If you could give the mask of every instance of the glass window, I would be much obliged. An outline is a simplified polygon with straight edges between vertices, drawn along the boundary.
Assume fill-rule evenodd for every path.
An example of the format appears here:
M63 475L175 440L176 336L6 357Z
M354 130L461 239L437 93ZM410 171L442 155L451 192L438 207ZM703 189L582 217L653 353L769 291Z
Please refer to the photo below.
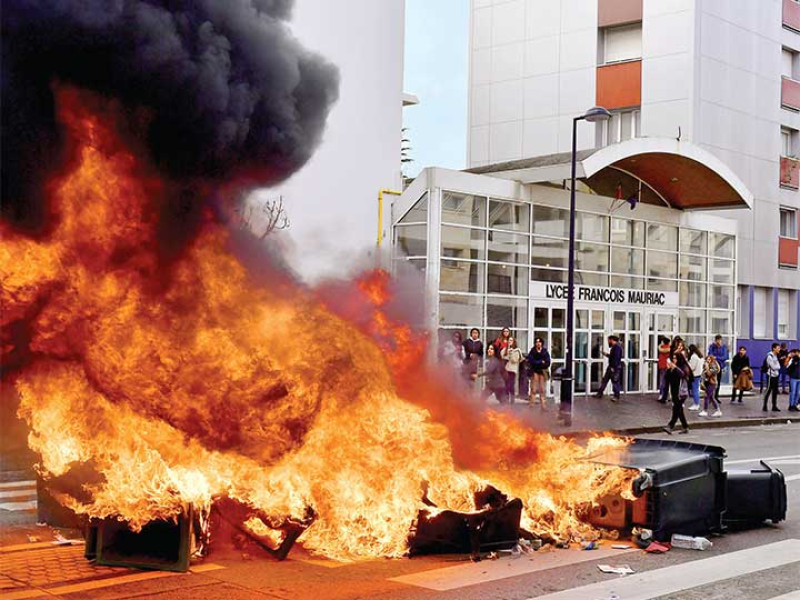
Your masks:
M679 302L683 306L706 307L706 284L681 282L679 286L680 298Z
M426 192L405 215L399 220L399 223L423 223L427 222L428 210L428 193Z
M678 254L648 250L647 255L647 274L651 277L677 278L677 262Z
M576 239L587 241L608 242L609 238L608 229L609 231L609 219L607 216L578 212L576 215Z
M792 339L796 338L797 327L795 315L797 314L796 304L797 302L797 291L786 289L778 289L778 301L777 305L778 311L777 326L779 339Z
M689 229L680 229L680 248L681 252L700 254L707 254L707 236L706 232Z
M517 231L528 233L530 230L530 205L494 200L490 199L489 206L489 227L493 228Z
M732 313L723 311L709 311L710 329L714 334L727 335L732 334ZM729 350L731 348L729 344Z
M678 282L675 280L658 279L648 278L647 281L647 289L653 291L675 292L677 289Z
M779 233L780 237L795 239L797 239L798 219L797 210L788 208L781 207L779 215L780 221L780 228Z
M676 251L678 246L677 241L678 241L677 228L672 226L657 224L648 224L647 229L647 248L662 250Z
M566 310L559 308L552 308L552 314L551 327L554 329L564 329L566 326Z
M623 273L635 275L644 275L644 251L628 248L620 248L612 246L611 251L611 271L617 273Z
M610 287L619 287L629 289L644 289L644 278L640 277L624 276L618 276L612 275L610 278Z
M483 263L448 260L441 260L440 286L440 290L445 291L480 293L484 293L485 289L485 264Z
M427 225L397 225L394 229L395 238L394 242L399 251L400 256L427 256Z
M427 261L425 258L417 259L411 259L406 258L402 259L397 259L393 261L394 275L400 275L409 272L408 269L414 269L410 272L417 272L424 275L427 267Z
M488 271L487 286L489 293L496 293L526 296L528 295L528 287L529 277L528 268L524 267L501 264L495 264L489 263L487 266Z
M485 238L486 234L485 230L447 226L443 225L441 228L442 258L471 259L485 259Z
M641 221L636 221L620 218L612 218L611 223L611 240L613 244L630 245L644 247L645 229L645 224Z
M548 309L545 307L536 307L534 310L534 327L537 329L546 329L549 327L548 318Z
M591 315L592 321L592 330L603 330L605 321L605 312L598 310L594 310Z
M474 296L441 294L439 306L439 324L446 326L471 327L481 327L483 323L483 296Z
M488 258L493 261L523 263L527 265L529 250L529 236L521 234L491 231L488 232L489 239L488 250Z
M723 286L714 285L710 286L711 294L711 301L710 308L719 308L732 310L734 307L734 290L733 286Z
M679 330L683 333L697 334L698 333L705 333L706 329L705 316L705 310L689 309L681 309L679 312Z
M709 259L709 279L714 282L721 283L727 283L732 284L734 280L734 262L729 260Z
M575 282L577 285L594 286L604 287L608 286L609 279L608 275L604 274L580 271L576 271L575 276Z
M607 272L609 263L609 246L584 242L576 242L575 253L575 261L576 269L601 272Z
M532 238L532 247L531 264L536 266L568 268L568 240L553 239L538 237Z
M706 257L687 255L681 255L680 260L680 271L679 269L680 278L684 280L701 281L706 281Z
M528 301L523 299L503 298L487 297L487 327L504 327L525 329L528 325Z
M771 338L773 333L771 328L773 311L772 312L773 298L771 288L755 287L753 291L753 334L754 338Z
M605 64L622 61L638 59L642 57L642 22L632 24L602 29L603 39L603 61Z
M486 223L486 198L478 196L469 195L446 191L442 191L442 222L449 223L485 227Z
M567 270L560 270L537 268L531 268L531 280L534 281L550 282L565 283L567 282Z
M715 233L709 233L709 254L716 257L723 258L734 258L734 237L730 235Z
M533 205L533 233L538 234L568 238L569 234L569 210Z

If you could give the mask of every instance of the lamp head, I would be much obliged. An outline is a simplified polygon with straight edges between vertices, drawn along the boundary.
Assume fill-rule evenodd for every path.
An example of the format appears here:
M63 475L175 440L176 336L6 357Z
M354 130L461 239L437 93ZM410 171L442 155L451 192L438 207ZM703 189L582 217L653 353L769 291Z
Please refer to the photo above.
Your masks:
M599 122L608 120L611 116L611 114L608 110L603 107L596 106L591 108L586 111L582 118L589 122Z

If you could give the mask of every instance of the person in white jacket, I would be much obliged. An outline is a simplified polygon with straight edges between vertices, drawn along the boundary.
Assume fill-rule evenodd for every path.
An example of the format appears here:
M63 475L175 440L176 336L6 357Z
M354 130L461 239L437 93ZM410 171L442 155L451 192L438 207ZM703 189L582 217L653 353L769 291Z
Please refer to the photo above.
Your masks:
M505 361L506 379L506 393L509 399L510 404L514 404L517 393L516 387L520 365L524 359L523 353L518 347L516 340L510 336L507 347L501 350L501 358Z
M696 345L692 344L689 347L689 366L692 372L693 378L691 388L691 392L693 404L687 409L691 411L700 411L700 384L703 371L704 363L702 355Z

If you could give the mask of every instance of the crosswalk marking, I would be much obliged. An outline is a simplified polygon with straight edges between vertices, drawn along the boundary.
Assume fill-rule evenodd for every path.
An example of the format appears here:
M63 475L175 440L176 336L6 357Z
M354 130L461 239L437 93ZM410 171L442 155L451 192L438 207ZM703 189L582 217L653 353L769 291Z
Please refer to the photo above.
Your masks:
M570 550L562 550L547 552L538 552L517 558L505 557L495 561L485 560L478 563L467 562L456 566L440 568L391 578L392 581L438 591L445 591L507 578L588 561L598 560L602 561L620 558L639 549L618 550L603 547L593 551Z
M36 487L36 480L25 480L23 481L18 481L0 482L0 489L12 488L21 487Z
M36 509L37 507L37 500L31 500L30 501L14 502L8 502L0 503L0 510L13 511L20 511Z
M691 561L659 569L641 572L636 574L604 581L538 597L537 600L594 600L608 596L613 592L626 600L647 600L720 581L800 561L800 539L789 539L778 542L729 553L723 553L709 558Z
M12 498L27 497L31 497L35 498L37 495L36 489L20 489L18 490L12 490L0 491L0 498Z
M793 591L783 595L772 598L768 600L800 600L800 590L796 591Z
M36 481L32 480L16 481L0 483L0 510L5 511L28 511L37 509L37 494Z
M765 461L788 460L795 459L800 459L800 455L793 455L777 456L762 458L749 458L745 459L729 460L725 459L724 462L725 466L737 464L756 463L762 460Z

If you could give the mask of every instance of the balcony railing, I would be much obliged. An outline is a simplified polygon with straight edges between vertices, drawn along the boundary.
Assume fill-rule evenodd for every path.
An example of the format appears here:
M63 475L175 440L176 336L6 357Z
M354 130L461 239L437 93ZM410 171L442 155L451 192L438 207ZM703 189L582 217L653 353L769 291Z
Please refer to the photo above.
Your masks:
M635 60L598 66L596 74L596 105L610 109L614 109L638 106L641 104L641 87L642 65L641 60Z
M784 26L800 32L800 4L794 0L783 0L782 18L782 22Z
M783 187L793 189L800 189L800 160L789 157L780 157L780 186Z

